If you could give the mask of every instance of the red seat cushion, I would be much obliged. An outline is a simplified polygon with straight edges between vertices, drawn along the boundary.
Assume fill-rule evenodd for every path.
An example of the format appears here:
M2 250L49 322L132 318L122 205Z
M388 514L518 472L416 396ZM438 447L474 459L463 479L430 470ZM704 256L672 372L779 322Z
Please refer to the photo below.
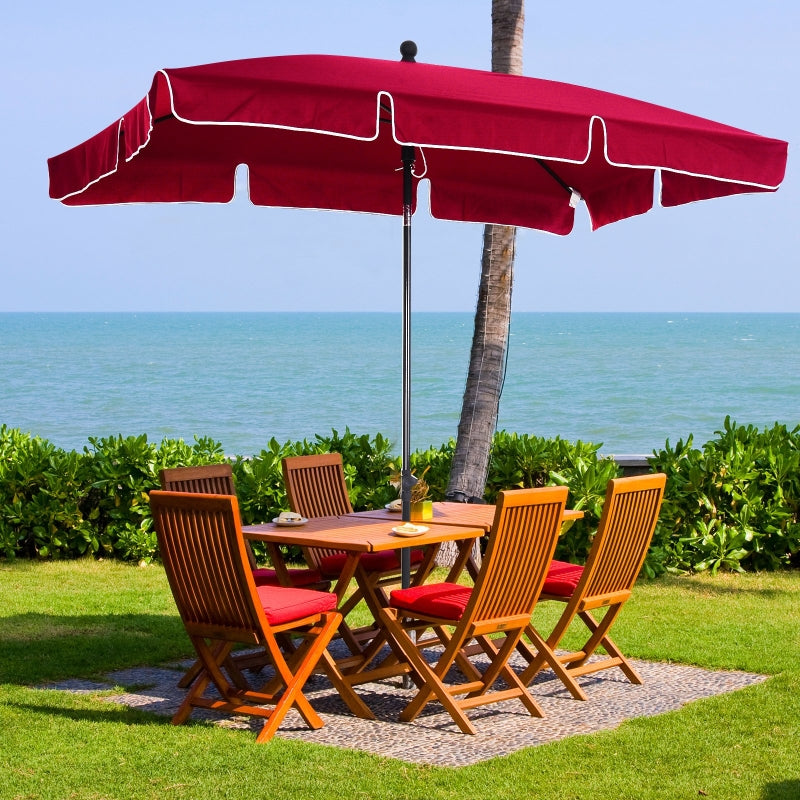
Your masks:
M542 591L543 594L548 594L566 597L571 596L581 578L583 571L583 566L561 561L553 560L550 565L548 572Z
M462 616L471 595L471 587L450 583L429 584L391 591L390 600L392 606L401 610L419 614L447 619L458 620Z
M256 590L270 624L277 625L316 614L334 610L338 607L336 594L299 588L294 588L275 586L257 586Z
M383 572L400 569L400 561L395 549L370 553L366 553L360 556L360 565L369 572ZM335 577L341 572L347 557L347 553L338 553L323 557L320 562L320 569L323 575ZM422 561L424 554L421 549L411 549L411 564L417 564Z
M323 581L321 574L318 570L306 568L300 568L296 569L287 569L288 573L293 586L302 587L318 583ZM274 569L266 568L257 568L252 571L256 585L281 586L280 582Z

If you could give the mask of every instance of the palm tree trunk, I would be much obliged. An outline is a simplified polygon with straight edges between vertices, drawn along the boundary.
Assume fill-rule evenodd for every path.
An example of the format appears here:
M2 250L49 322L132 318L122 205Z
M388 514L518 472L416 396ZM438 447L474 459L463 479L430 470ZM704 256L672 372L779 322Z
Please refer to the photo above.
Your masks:
M484 229L481 275L470 360L455 451L446 496L448 500L463 502L482 502L488 471L492 440L496 427L505 371L510 321L516 227L488 225ZM524 14L524 0L492 0L492 71L510 74L522 74ZM455 556L455 548L443 547L438 558L439 563L451 563Z
M516 228L507 226L487 225L484 230L481 276L468 374L462 405L456 448L447 491L447 499L462 502L481 502L487 477L491 445L496 426L505 372L511 309L514 251Z

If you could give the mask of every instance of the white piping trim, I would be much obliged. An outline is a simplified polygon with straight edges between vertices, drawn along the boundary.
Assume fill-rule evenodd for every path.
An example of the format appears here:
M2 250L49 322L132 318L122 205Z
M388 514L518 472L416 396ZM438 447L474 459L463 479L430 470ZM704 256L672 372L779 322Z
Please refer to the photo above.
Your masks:
M117 143L114 168L94 179L80 189L55 199L61 202L71 197L81 194L97 183L117 172L119 168L119 162L120 150L119 143L121 136L122 129L125 119L124 115L117 121ZM140 146L129 156L125 160L126 163L130 161L149 144L154 126L153 123L152 113L147 102L147 111L149 119L149 124L146 138ZM121 205L127 203L112 203L102 205ZM148 100L146 96L143 100Z
M126 158L126 163L131 161L135 156L149 144L154 126L152 114L149 103L148 101L147 106L147 110L149 121L148 131L144 141L130 156Z
M589 121L589 147L585 157L581 159L573 159L561 158L540 154L475 147L444 145L423 142L405 141L398 138L395 126L395 108L394 99L390 92L381 89L377 95L377 105L376 130L374 136L364 137L319 129L290 126L268 123L242 122L226 122L191 120L180 116L175 109L172 88L168 75L164 69L159 71L165 76L170 94L170 103L174 117L187 124L233 126L260 127L315 133L362 141L375 141L379 135L381 97L386 98L391 112L392 139L398 144L424 148L448 150L459 150L469 152L481 152L581 165L587 163L591 153L591 130L595 119L603 126L604 158L609 165L616 167L645 170L664 171L723 182L776 190L780 185L770 185L671 168L663 166L645 165L637 165L612 161L608 155L608 138L605 120L600 115L592 115Z
M471 152L480 152L579 165L587 163L591 153L591 130L596 119L603 127L603 155L609 166L658 172L666 172L768 190L777 190L781 184L772 185L661 166L634 164L612 161L608 154L608 133L604 119L596 114L590 118L588 135L589 147L583 159L568 159L540 154L475 147L446 145L400 140L395 127L395 100L389 92L380 89L376 97L377 109L375 135L364 137L327 130L258 122L231 122L208 120L194 120L183 117L175 109L173 88L168 73L163 68L157 72L164 76L169 94L171 111L174 117L185 124L201 126L252 127L313 133L366 142L377 140L380 130L381 98L386 98L391 114L391 131L393 140L399 145L408 145L419 149L423 157L424 171L415 177L419 179L427 175L427 165L424 155L425 148ZM119 146L114 169L89 182L85 187L56 199L61 201L84 192L91 186L116 172L119 167ZM146 138L136 151L126 158L126 163L130 161L149 144L154 125L148 102L147 106L150 123ZM125 116L118 121L118 143L120 130ZM572 206L574 199L575 190L569 200ZM661 191L659 191L659 204L661 204Z

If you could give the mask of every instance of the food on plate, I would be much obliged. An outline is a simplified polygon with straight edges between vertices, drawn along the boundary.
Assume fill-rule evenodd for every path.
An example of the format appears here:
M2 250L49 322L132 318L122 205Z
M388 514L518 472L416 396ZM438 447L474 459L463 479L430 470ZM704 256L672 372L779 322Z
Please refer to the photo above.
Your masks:
M304 519L300 514L292 511L284 511L280 513L278 519L281 522L299 522Z
M428 529L424 526L420 526L410 523L405 523L393 529L398 533L411 534L423 532Z

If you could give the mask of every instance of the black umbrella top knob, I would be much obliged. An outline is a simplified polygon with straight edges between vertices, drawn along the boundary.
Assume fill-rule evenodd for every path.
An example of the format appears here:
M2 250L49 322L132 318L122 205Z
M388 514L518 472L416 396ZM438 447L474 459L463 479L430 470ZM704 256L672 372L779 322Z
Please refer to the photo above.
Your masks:
M400 46L400 50L402 57L402 62L415 62L415 56L417 55L418 49L416 43L410 40L406 40Z

